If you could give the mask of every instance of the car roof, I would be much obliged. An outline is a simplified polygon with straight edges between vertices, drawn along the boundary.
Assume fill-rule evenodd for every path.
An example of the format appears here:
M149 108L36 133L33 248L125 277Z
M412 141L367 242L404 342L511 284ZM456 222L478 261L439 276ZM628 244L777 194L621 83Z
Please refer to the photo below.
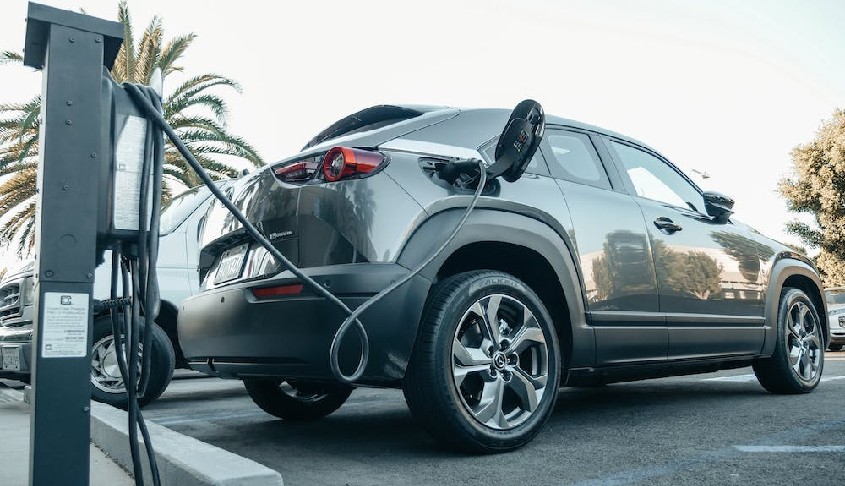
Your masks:
M454 122L469 127L483 119L482 125L461 134L470 136L468 142L477 146L498 135L512 110L503 108L458 108L446 106L401 104L372 106L342 118L318 134L297 154L283 158L278 163L288 162L299 158L303 155L317 151L329 145L335 140L347 140L354 143L361 139L378 145L397 137L424 137L438 131L436 126L441 121L451 119L446 125L455 128ZM407 121L411 123L406 134L398 133L394 130L386 131L389 127L378 130L384 133L383 138L369 136L373 131L353 134L335 130L351 121L359 121L368 116L392 118L392 114L402 112L418 115ZM660 155L658 151L646 144L633 138L608 129L546 113L546 125L568 127L600 134L629 142ZM450 138L462 136L453 132ZM333 132L339 134L332 137Z

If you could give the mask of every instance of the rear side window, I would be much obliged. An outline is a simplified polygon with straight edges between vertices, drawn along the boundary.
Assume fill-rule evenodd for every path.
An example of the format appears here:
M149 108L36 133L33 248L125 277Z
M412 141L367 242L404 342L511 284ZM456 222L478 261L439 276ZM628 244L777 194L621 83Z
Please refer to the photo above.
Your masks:
M577 183L589 185L604 189L610 189L611 187L607 174L588 136L580 133L550 130L546 132L546 138L552 153L549 162L551 166L552 173L566 180Z

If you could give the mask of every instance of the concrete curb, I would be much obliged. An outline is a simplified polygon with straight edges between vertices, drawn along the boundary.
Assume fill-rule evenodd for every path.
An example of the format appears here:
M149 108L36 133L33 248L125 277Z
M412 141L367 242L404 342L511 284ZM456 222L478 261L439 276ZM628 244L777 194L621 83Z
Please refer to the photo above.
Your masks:
M253 461L147 421L147 426L154 447L162 485L197 486L284 486L281 474ZM129 417L125 411L91 401L91 440L118 464L129 472L133 469L129 445L127 422ZM146 456L144 452L142 440L139 433L139 447L142 452L142 461L145 466L145 479L149 478Z

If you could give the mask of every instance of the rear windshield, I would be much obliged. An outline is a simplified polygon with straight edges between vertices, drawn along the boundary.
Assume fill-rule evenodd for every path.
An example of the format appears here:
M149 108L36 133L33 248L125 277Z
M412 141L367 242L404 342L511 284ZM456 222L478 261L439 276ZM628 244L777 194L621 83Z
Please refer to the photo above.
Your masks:
M425 113L424 111L405 107L386 105L380 105L365 109L341 119L322 131L313 138L303 147L302 151L328 140L343 136L381 128L417 117Z

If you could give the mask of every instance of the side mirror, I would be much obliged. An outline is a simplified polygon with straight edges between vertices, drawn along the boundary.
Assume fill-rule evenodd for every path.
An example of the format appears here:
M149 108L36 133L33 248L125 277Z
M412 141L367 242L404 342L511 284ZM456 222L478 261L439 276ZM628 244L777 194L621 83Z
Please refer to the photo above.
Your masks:
M524 100L515 107L498 141L495 152L495 162L487 169L488 177L494 178L500 175L509 182L513 182L521 177L537 149L544 133L545 121L544 113L540 104L533 100Z
M726 223L733 213L732 209L734 204L734 200L726 195L713 191L707 191L702 194L704 201L707 214L713 218L714 222L722 224Z

